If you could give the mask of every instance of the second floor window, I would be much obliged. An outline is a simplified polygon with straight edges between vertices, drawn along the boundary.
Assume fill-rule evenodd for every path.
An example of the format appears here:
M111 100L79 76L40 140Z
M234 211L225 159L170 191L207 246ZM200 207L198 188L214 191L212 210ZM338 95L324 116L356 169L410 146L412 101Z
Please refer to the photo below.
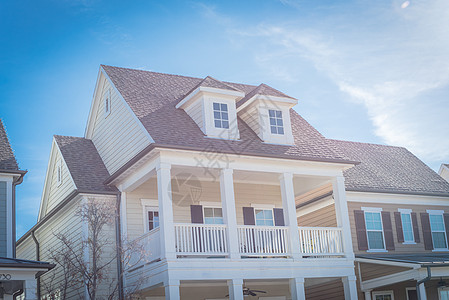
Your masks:
M410 243L414 242L414 236L412 222L410 213L401 213L401 220L404 238L404 242L408 242Z
M284 133L283 122L282 115L282 111L276 110L269 110L269 116L271 133L274 134L279 134L283 135Z
M229 127L229 120L228 109L227 104L214 102L213 105L214 120L214 124L216 128L221 128L228 129Z
M224 222L222 212L222 208L208 207L204 207L204 223L207 224L224 224Z
M381 212L365 212L365 217L366 229L368 241L368 246L370 250L385 250L384 241L383 230L381 216Z
M254 210L255 216L255 222L257 226L274 226L273 211L272 209L256 209Z
M447 249L447 242L446 237L445 226L442 214L429 214L430 224L432 237L433 245L434 249Z
M159 214L157 209L155 208L147 208L147 217L148 231L150 231L158 227L159 227Z

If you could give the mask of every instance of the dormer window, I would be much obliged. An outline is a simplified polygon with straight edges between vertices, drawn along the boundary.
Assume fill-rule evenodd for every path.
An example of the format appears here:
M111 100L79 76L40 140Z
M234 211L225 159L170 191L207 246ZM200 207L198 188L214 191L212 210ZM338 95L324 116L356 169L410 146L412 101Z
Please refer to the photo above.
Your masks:
M213 105L214 122L215 128L221 128L228 129L229 127L229 121L228 108L227 104L214 102Z
M279 134L283 135L284 134L284 130L282 116L282 111L278 110L269 110L269 117L271 133L274 134Z

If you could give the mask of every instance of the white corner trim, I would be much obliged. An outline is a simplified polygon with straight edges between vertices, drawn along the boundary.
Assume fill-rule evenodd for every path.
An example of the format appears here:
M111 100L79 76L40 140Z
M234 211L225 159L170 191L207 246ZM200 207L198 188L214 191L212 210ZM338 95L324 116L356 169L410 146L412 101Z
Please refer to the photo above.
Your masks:
M362 210L366 212L382 212L382 208L372 207L361 207L361 211Z
M159 205L158 200L150 199L141 199L141 205L144 206L149 206L158 207Z
M444 210L426 210L427 213L433 215L442 215L444 214Z
M199 202L201 206L205 207L222 208L222 203L220 202L203 201L202 201Z
M398 212L405 214L410 214L412 213L412 209L408 209L398 208Z

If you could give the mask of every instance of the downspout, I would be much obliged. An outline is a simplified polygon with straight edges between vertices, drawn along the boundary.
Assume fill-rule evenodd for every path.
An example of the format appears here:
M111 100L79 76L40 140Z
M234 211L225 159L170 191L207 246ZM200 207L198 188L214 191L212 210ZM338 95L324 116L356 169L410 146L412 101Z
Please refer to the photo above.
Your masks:
M424 289L425 287L425 282L429 281L431 278L431 267L429 266L426 267L427 271L427 277L421 280L417 281L416 288L417 292L418 300L421 300L421 297L419 289L419 285L422 284L424 285Z
M36 246L36 260L39 261L40 261L40 245L36 237L35 236L35 232L33 231L32 230L31 234ZM36 295L37 293L37 299L41 299L41 285L40 274L38 274L36 279L37 281L37 290Z
M16 186L22 184L23 180L25 174L21 174L17 179L13 181L12 186L12 238L13 242L12 253L13 258L16 258Z
M120 300L124 300L125 299L124 295L123 268L122 254L123 254L121 250L122 248L121 231L121 220L120 215L121 209L120 211L121 203L121 192L117 192L117 201L116 206L117 204L116 221L116 247L117 255L116 253L117 259L117 269L118 291L118 295Z

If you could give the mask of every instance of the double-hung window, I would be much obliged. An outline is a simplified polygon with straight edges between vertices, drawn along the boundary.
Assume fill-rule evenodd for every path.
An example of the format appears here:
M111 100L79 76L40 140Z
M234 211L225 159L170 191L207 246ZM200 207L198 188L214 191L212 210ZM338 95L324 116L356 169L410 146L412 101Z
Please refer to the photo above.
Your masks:
M381 291L377 292L373 292L373 300L394 300L394 296L393 291Z
M369 250L385 250L384 236L383 232L383 228L381 214L381 210L373 209L364 210L366 230L367 234L368 244Z
M207 224L224 224L223 216L222 212L222 208L214 207L204 207L204 223Z
M404 239L404 243L413 243L415 242L411 215L411 210L409 209L399 209L398 211L400 212L401 216L401 220L403 233Z
M283 120L282 115L282 111L278 110L269 110L269 115L270 129L272 134L278 134L283 135L284 133Z
M448 248L446 236L445 225L443 217L443 211L436 211L428 210L431 230L433 245L434 249L437 250L443 249L445 250Z
M227 104L214 102L213 104L214 124L216 128L220 128L229 129L229 121L228 108Z
M254 211L255 215L255 222L257 226L274 226L273 210L271 209L257 209L257 207Z
M159 227L159 215L158 208L154 207L147 207L146 209L147 221L148 227L148 231L150 231L158 227Z

